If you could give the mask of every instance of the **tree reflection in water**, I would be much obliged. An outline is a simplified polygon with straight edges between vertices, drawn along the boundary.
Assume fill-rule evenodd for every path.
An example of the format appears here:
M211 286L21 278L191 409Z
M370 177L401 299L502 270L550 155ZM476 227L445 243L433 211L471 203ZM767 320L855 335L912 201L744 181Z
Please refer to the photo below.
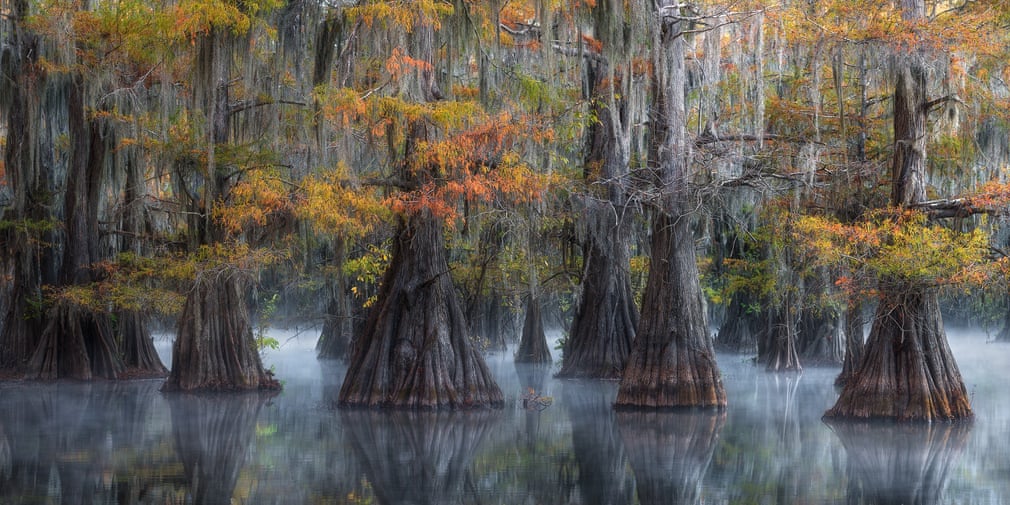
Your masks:
M240 472L245 462L246 454L255 434L256 421L261 407L267 403L272 394L252 392L250 393L202 394L174 393L166 396L170 407L177 453L182 462L189 487L187 504L206 505L231 503Z
M562 395L565 404L568 408L572 427L572 447L578 467L577 484L582 503L589 505L622 504L632 503L634 494L634 478L627 470L628 459L615 422L616 414L612 406L616 395L616 383L602 384L598 382L569 381L564 384Z
M137 381L128 383L56 383L42 387L33 384L11 386L0 397L0 503L44 502L49 503L138 503L157 486L148 472L146 479L139 476L141 468L155 465L154 458L136 458L131 468L118 467L113 453L139 446L150 437L150 419L161 381ZM9 437L4 432L19 434Z
M620 411L616 414L619 431L635 477L639 501L642 505L665 504L670 503L688 505L700 503L702 481L711 461L725 418L724 410L706 410L681 411Z
M340 411L341 422L348 431L349 440L379 502L384 505L468 503L463 487L472 459L500 414L495 411L482 410L453 412L447 411L384 411L351 409Z
M924 505L947 503L942 499L949 475L967 442L971 427L970 423L907 423L899 424L878 422L830 420L826 422L846 449L849 480L848 504L894 505L907 504Z

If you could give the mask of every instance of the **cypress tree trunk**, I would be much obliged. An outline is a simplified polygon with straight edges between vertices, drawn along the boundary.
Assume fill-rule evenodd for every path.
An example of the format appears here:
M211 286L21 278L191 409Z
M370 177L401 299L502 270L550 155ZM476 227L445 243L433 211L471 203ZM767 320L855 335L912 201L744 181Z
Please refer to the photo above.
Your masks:
M880 296L863 359L854 378L846 382L836 404L826 413L826 417L867 419L884 418L902 421L946 421L970 419L973 415L965 386L947 342L935 288L916 285L894 279L880 279ZM925 168L928 119L927 79L928 71L922 52L918 51L896 57L894 105L894 149L891 204L900 209L925 200ZM903 17L910 22L924 19L925 8L922 0L903 0Z
M569 334L564 345L562 366L558 377L619 378L629 354L639 317L630 283L629 228L623 217L627 205L626 180L629 168L630 138L626 97L630 91L630 70L620 71L602 55L585 58L586 80L594 118L587 130L587 154L584 167L585 180L594 190L585 196L586 237L583 246L584 271L581 294ZM597 35L612 59L623 62L623 52L630 42L624 39L624 4L608 0L599 2L594 11Z
M247 291L239 281L240 274L236 272L207 272L197 279L186 300L178 324L178 333L173 346L173 360L172 369L163 386L162 391L251 390L280 390L280 384L263 367L255 342L245 295Z
M130 376L155 377L162 377L169 373L156 352L148 324L150 317L140 311L130 310L123 310L116 313L114 328L116 339L121 350L124 364ZM142 165L135 151L131 148L126 157L125 167L126 173L126 184L123 192L124 212L120 225L124 233L120 250L125 253L144 254L140 237L147 233L145 200L146 192Z
M482 408L503 406L503 397L486 364L470 338L464 314L451 278L446 256L443 218L427 207L403 211L395 236L391 259L364 330L353 343L350 363L339 397L340 406L436 409ZM438 41L433 27L422 22L410 32L406 42L411 57L426 63L404 77L401 89L403 98L423 103L441 100L443 94L436 80L434 58ZM420 146L435 134L423 120L410 120L405 124L402 157L398 165L399 177L410 185L437 184L441 168L418 158Z
M721 351L745 354L757 354L759 338L761 331L762 311L752 310L757 305L752 296L743 290L734 294L727 309L725 321L720 327L715 340L714 346Z
M322 329L316 347L317 357L324 359L346 359L356 328L357 314L347 287L346 276L343 271L343 266L346 260L346 246L343 239L337 238L333 247L333 253L332 264L337 267L337 271L330 283L329 290L329 300Z
M540 303L538 299L531 297L527 303L527 307L522 335L515 357L515 362L528 363L550 363L552 359L546 340Z
M864 341L864 334L863 305L856 295L849 297L845 314L845 353L842 370L835 382L836 386L841 386L854 377L865 352Z
M451 408L500 407L504 399L483 359L468 337L467 325L453 286L446 259L443 223L426 210L402 219L394 243L391 262L384 276L377 300L371 311L364 331L353 344L350 363L338 399L341 406L417 408Z
M687 189L689 150L686 138L684 94L684 41L677 3L665 0L657 15L660 25L654 28L653 43L654 72L653 101L658 110L654 117L651 153L656 177L653 184L660 193L653 221L650 270L642 305L642 315L633 347L621 381L616 403L618 407L670 408L675 407L725 407L726 397L708 331L691 229Z
M221 270L204 271L198 274L193 287L188 291L173 347L172 369L162 391L280 389L280 384L263 367L255 342L246 296L249 279L238 268L225 267ZM199 194L183 186L182 193L189 196L188 204L193 210L188 216L188 239L191 250L195 251L199 246L225 243L226 234L221 225L214 220L212 206L229 196L229 167L218 163L215 156L216 150L228 147L233 110L230 105L229 82L234 47L243 42L241 38L213 28L198 40L194 77L198 105L204 112L207 124L207 176L203 178ZM185 186L187 181L180 179L179 183Z
M98 211L102 174L106 153L103 127L99 119L86 120L83 99L83 81L81 76L74 76L65 80L67 98L69 135L71 150L66 179L66 188L63 195L64 233L63 254L57 286L64 287L86 285L96 280L91 269L98 256ZM47 312L48 321L27 364L26 379L51 379L68 378L88 380L93 377L116 378L125 369L115 343L108 314L77 305L69 301L59 300Z

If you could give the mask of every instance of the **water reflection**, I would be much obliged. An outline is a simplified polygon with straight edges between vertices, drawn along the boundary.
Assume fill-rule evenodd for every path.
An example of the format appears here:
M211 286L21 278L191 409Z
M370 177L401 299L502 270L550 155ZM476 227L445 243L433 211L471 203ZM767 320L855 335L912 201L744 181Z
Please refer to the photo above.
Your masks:
M572 381L565 382L562 392L563 401L568 408L572 427L572 446L578 468L577 485L581 499L577 502L593 505L632 503L634 494L634 477L627 471L628 459L615 421L616 415L612 406L616 397L617 382L599 383L595 381Z
M0 433L0 503L15 503L39 501L50 503L135 503L159 485L162 476L140 475L138 469L149 465L150 459L135 458L132 465L124 465L115 455L143 445L152 437L149 429L153 424L150 420L160 381L139 381L131 383L57 383L44 386L18 384L5 387L0 395L0 431L15 434L11 437Z
M944 503L943 496L951 470L956 465L967 442L971 426L965 423L947 424L942 423L909 425L838 421L832 420L829 425L845 447L848 458L847 467L850 481L848 503L854 505L890 505L911 504L924 505Z
M257 417L261 408L270 399L268 394L253 393L208 394L172 394L166 396L170 408L177 453L182 462L189 488L188 504L204 505L230 503L249 448L254 437Z
M465 498L464 481L470 477L470 462L500 415L495 411L431 412L357 410L341 410L340 420L348 431L349 440L379 502L384 505L466 503L475 501Z
M726 417L723 411L671 411L663 412L632 411L616 413L619 430L635 476L639 502L644 505L673 503L688 505L700 503L702 481L711 462Z

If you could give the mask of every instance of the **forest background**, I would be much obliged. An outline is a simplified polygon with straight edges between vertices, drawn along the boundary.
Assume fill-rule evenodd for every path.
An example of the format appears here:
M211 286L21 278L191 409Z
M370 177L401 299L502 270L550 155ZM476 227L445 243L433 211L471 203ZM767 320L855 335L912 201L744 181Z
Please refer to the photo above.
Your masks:
M544 325L564 328L562 376L620 378L642 334L671 332L713 337L717 348L753 354L772 370L796 370L807 364L843 364L843 383L862 359L863 331L881 297L930 290L943 300L949 319L993 328L995 340L1010 340L1006 168L1010 147L1007 27L1010 6L1001 1L702 1L691 3L603 0L378 1L248 0L110 1L4 0L0 5L0 187L2 256L0 366L6 376L37 378L124 378L168 373L150 346L150 324L156 320L178 332L168 389L276 387L250 342L275 346L261 329L285 320L321 324L320 356L351 359L355 337L408 330L383 326L381 319L411 321L433 313L455 349L460 333L476 350L501 349L521 336L530 359L550 359L542 337ZM914 91L919 135L899 136L903 89ZM722 403L716 371L714 378L686 401ZM494 391L461 400L432 393L417 402L496 403ZM666 321L676 308L692 306L693 288L704 293L704 306ZM650 279L659 263L679 265L669 277ZM346 391L345 400L371 404L368 392ZM913 159L919 168L902 171L899 161ZM419 351L396 348L397 360ZM617 402L650 402L631 394ZM431 292L395 291L400 284Z

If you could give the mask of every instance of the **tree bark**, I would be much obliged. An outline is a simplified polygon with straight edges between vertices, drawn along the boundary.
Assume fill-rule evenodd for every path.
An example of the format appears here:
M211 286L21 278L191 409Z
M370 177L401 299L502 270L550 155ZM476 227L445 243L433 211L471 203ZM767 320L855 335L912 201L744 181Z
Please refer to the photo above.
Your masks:
M462 310L455 292L446 259L443 223L426 210L402 219L394 243L392 258L364 331L354 343L349 367L339 397L340 406L415 408L452 408L499 407L503 405L503 397L483 359L469 338Z
M972 413L965 385L947 343L943 327L936 293L932 289L909 287L903 290L891 290L880 297L864 356L856 375L846 383L836 403L826 414L827 418L892 419L900 421L950 421L972 418Z
M659 191L658 206L653 219L650 271L642 305L642 315L628 362L622 377L616 403L617 407L665 408L682 407L725 407L726 397L709 335L696 260L694 239L691 231L687 189L689 149L686 139L684 93L684 43L678 5L670 0L665 0L656 17L660 22L653 35L654 66L653 101L659 110L654 115L652 157L655 170L654 187Z
M226 271L203 273L197 280L185 302L179 321L173 352L172 369L163 386L162 391L191 391L280 390L280 384L263 366L255 342L243 285L239 273Z
M830 418L893 419L901 421L954 421L973 417L965 385L947 343L935 288L909 284L898 279L878 279L881 294L863 359L854 378L846 382L837 402L825 415ZM894 148L891 205L905 209L925 200L926 141L928 136L927 78L928 72L922 48L915 48L912 53L896 56L894 106ZM911 22L923 20L925 10L923 0L902 0L903 18Z
M630 143L627 96L630 92L630 70L620 70L604 58L588 58L583 59L588 87L587 98L591 100L591 115L596 118L587 127L587 153L584 163L584 177L591 190L584 196L586 232L583 248L584 273L578 305L564 346L562 366L558 377L616 379L622 374L634 338L639 316L630 282L629 226L623 217L629 205L626 186L629 169ZM628 46L623 30L622 15L625 7L608 0L599 2L594 11L597 36L613 58L625 58L624 49Z
M102 122L98 119L86 120L85 113L83 76L76 75L65 78L68 127L71 150L63 199L64 227L62 257L57 287L86 286L96 280L91 266L98 258L98 211L103 171L107 152ZM115 379L125 368L115 342L108 313L59 299L47 312L48 323L43 330L27 365L26 378L47 380L63 378L89 380L93 377Z
M528 302L522 336L515 357L515 362L528 363L549 363L553 360L547 344L539 299L530 298Z

